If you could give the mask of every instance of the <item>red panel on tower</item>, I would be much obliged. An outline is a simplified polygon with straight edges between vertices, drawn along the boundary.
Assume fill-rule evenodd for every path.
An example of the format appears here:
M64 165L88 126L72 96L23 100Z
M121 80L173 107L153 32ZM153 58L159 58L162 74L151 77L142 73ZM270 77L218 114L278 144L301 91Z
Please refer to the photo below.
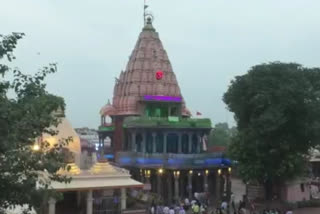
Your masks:
M163 77L163 71L159 70L156 72L156 78L157 80L161 80Z

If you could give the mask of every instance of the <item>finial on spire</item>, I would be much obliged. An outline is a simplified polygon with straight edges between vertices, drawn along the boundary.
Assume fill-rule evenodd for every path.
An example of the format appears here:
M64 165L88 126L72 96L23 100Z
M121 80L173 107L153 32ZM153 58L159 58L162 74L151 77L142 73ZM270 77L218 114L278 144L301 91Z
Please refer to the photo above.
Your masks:
M143 16L144 26L146 26L148 24L152 24L153 18L153 16L151 12L146 10L148 9L147 8L150 6L146 4L146 0L144 0L144 11Z
M148 5L146 5L146 0L144 0L144 11L143 15L144 27L146 24L146 10L148 7Z

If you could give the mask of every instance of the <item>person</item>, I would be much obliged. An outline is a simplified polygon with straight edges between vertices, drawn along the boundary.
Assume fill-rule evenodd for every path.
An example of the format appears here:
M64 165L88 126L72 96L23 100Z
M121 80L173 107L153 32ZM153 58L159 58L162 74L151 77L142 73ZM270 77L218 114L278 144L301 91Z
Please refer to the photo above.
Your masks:
M169 214L175 214L174 208L171 206L169 212Z
M196 200L192 200L191 202L191 206L193 206L196 202Z
M156 205L156 214L162 214L163 213L163 209L162 206L158 205L157 207Z
M180 208L179 204L176 204L176 206L174 208L175 213L178 214L180 210Z
M240 200L238 209L238 213L240 213L241 209L245 208L246 205L245 202Z
M236 212L235 201L235 196L233 192L232 191L230 199L231 203L232 210L235 212Z
M153 214L155 214L155 206L153 204L150 209L150 213Z
M228 203L224 200L221 204L221 209L223 210L227 210L228 207Z
M169 207L168 206L164 206L163 211L164 214L169 214Z
M185 205L189 206L190 204L190 202L188 198L185 198L184 203Z
M221 208L217 208L216 210L216 214L222 214L222 212Z
M246 214L247 212L245 208L244 207L240 209L239 214Z
M293 214L293 212L290 208L289 210L287 210L286 214Z
M198 204L199 203L194 203L192 206L192 212L195 214L199 214L200 210L200 208Z
M150 212L151 214L155 214L156 209L154 201L152 201L151 208L150 207Z
M202 214L206 213L205 205L203 204L201 204L200 207L200 213Z
M186 214L186 213L183 207L181 206L179 211L178 214Z

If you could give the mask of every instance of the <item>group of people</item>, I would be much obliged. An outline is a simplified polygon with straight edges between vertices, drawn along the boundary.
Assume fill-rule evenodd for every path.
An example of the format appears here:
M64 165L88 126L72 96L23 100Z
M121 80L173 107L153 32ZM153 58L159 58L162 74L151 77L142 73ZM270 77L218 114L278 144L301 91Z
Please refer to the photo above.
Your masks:
M203 203L202 204L199 200L195 199L190 202L187 198L183 201L185 202L181 202L175 205L169 206L161 205L157 205L153 202L150 208L150 214L185 214L189 213L196 214L207 214L207 205Z
M278 209L266 209L260 214L293 214L293 211L291 210L290 209L284 212L282 212Z

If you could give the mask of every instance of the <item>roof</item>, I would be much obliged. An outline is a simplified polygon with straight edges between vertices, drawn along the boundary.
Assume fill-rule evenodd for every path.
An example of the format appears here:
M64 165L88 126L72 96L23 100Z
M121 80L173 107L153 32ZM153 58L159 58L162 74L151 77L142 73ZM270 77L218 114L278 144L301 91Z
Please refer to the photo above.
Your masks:
M60 140L67 139L70 137L72 138L72 142L71 140L65 147L67 147L70 151L74 153L79 154L81 153L81 150L80 139L78 135L73 128L71 124L66 118L62 118L61 121L57 127L49 127L52 129L59 132L57 133L59 134L52 136L48 134L43 134L42 139L42 140L46 141L51 145L49 146L53 146L59 142Z
M62 183L54 182L51 184L53 189L60 191L86 190L90 189L94 190L95 189L112 189L124 187L129 188L142 188L143 184L130 178L124 177L119 177L115 176L111 177L101 176L95 176L87 174L83 174L76 176L72 176L72 179L70 183Z
M115 110L114 106L111 105L109 101L108 102L105 106L102 107L100 111L100 115L107 116L111 116L116 114L116 108Z
M112 189L124 187L133 188L142 188L143 184L131 178L129 171L118 167L113 166L106 161L104 162L99 162L94 165L90 170L81 170L74 164L68 164L71 170L67 171L63 170L60 170L59 173L65 175L70 176L72 179L70 183L66 183L54 182L51 183L51 187L56 190L61 191L85 190L88 189Z

